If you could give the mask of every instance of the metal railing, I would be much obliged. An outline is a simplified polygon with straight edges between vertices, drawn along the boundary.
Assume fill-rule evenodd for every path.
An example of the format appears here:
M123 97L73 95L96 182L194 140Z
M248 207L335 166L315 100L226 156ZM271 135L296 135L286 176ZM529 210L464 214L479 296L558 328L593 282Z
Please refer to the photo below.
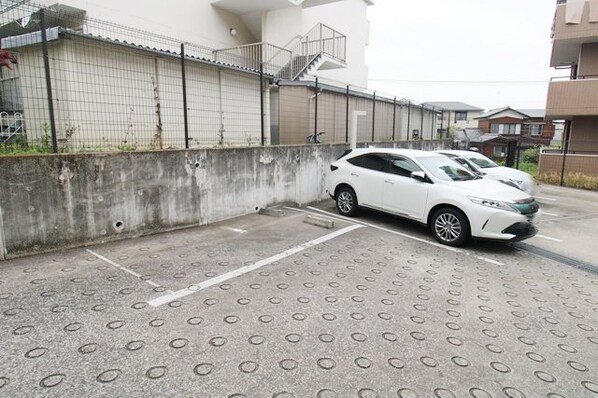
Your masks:
M565 76L553 77L549 80L551 81L559 81L580 80L585 80L598 79L598 75L579 75L573 78L570 76Z
M346 62L346 36L322 23L319 23L306 34L291 50L293 63L290 67L285 69L280 77L286 79L296 79L306 70L317 57L324 55L342 63Z
M320 22L305 35L299 38L299 40L290 50L263 42L229 48L213 50L213 59L217 62L235 65L258 71L262 64L264 73L286 80L295 80L320 56L326 56L340 63L346 63L346 36Z
M214 50L213 53L213 59L217 62L243 67L256 71L260 71L260 65L263 65L263 73L271 75L277 75L281 68L290 63L292 59L291 51L265 42L260 42L236 47Z

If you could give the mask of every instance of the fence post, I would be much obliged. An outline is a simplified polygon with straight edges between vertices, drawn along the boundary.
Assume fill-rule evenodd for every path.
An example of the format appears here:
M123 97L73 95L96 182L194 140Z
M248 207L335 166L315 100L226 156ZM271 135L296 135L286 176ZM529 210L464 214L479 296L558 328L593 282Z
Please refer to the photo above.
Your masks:
M564 186L564 178L565 170L566 158L569 147L570 136L571 122L572 121L568 120L566 122L565 120L564 142L563 151L562 166L561 173L560 186Z
M395 95L393 102L393 113L392 132L392 140L395 141L396 131L396 111L397 99Z
M181 45L181 63L182 83L183 105L184 126L185 142L185 148L189 150L189 135L188 114L187 91L186 80L185 57L185 50L183 42Z
M347 85L346 90L346 143L350 142L349 141L349 111L350 91L350 87L351 86Z
M440 133L440 137L438 138L442 139L443 134L444 122L444 109L442 109L441 112L441 120ZM448 134L447 135L448 137Z
M261 146L265 146L265 131L264 108L264 79L263 66L263 62L261 62L260 65L260 105L261 119L260 117L261 125Z
M410 137L411 119L411 101L408 101L408 111L407 130L407 140L408 142Z
M375 119L376 113L375 115L376 107L376 93L375 90L373 94L372 115L372 142L376 141L375 140Z
M315 89L314 104L315 108L314 115L314 138L317 142L318 132L318 98L319 84L319 80L317 76L315 79Z
M423 103L421 106L421 126L419 139L422 140L424 139L424 114L425 108Z
M46 20L45 16L46 9L43 7L40 11L40 25L42 41L43 59L44 63L46 86L47 90L48 110L49 114L53 153L58 153L57 135L52 91L50 67L48 49L46 26Z

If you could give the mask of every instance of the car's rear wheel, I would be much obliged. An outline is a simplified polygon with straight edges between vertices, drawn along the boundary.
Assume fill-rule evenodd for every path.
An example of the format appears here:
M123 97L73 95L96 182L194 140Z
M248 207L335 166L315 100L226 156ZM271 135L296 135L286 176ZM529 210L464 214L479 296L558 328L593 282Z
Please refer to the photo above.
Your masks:
M339 188L336 195L336 205L338 212L342 215L351 217L356 215L358 210L358 203L357 198L355 192L352 188L347 186L342 186L344 187Z
M436 211L432 217L430 225L433 234L436 240L443 244L451 246L462 246L470 237L470 229L467 217L460 211L454 208L446 207Z

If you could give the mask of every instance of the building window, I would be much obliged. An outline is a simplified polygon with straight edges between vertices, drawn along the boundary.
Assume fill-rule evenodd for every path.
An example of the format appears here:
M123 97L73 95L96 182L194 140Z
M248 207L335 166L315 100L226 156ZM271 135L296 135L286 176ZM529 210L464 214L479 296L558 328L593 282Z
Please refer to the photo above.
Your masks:
M505 147L503 146L494 146L493 149L493 156L497 158L501 158L505 156Z
M542 124L534 124L526 126L528 131L530 135L535 136L541 136L543 135L544 125Z
M503 134L514 135L512 134L517 134L517 125L515 124L505 124L504 127Z
M517 124L491 124L490 127L490 131L492 134L511 135L516 135L520 134L521 129L521 125Z
M467 112L455 112L455 123L457 123L459 121L466 121L467 119Z

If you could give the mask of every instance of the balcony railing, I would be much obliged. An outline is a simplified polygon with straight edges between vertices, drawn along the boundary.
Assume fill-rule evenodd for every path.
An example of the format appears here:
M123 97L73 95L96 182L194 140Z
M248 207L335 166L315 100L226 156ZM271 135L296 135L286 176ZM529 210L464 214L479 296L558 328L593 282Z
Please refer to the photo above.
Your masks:
M593 77L589 76L581 76L577 79L555 80L550 82L548 89L546 111L546 117L550 119L570 119L576 116L598 116L598 76Z

